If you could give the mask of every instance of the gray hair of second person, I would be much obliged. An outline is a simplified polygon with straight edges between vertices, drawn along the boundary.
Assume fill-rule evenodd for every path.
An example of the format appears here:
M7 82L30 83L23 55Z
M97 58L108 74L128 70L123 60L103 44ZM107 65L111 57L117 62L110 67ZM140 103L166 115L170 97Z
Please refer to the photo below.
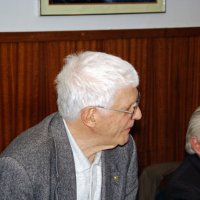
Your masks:
M195 154L195 152L192 148L190 141L191 137L196 137L200 142L200 105L192 114L189 122L187 131L186 136L186 140L185 149L187 153L191 154Z
M113 101L114 96L118 90L130 86L137 87L139 83L139 78L137 73L134 67L128 62L116 56L101 52L86 51L67 56L65 59L65 64L60 72L56 78L57 100L58 110L60 114L64 119L68 120L72 120L77 118L81 110L86 107L91 106L111 106Z

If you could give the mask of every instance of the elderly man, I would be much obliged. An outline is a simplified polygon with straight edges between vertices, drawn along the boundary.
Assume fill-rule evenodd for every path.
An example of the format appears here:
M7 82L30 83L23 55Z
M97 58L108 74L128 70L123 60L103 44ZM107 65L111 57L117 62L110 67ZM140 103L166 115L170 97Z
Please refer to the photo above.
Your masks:
M165 193L166 197L164 198L167 200L199 200L200 198L200 107L198 107L194 112L191 117L186 135L186 143L185 147L187 154L186 158L184 160L174 173L173 176L170 181Z
M134 124L134 121L141 119L141 112L138 106L140 98L140 94L137 89L139 81L138 75L133 66L127 62L118 57L104 53L98 52L83 52L78 54L70 55L66 58L66 62L63 68L56 78L58 99L57 97L58 113L54 113L47 117L41 122L18 136L8 147L2 154L0 158L0 200L12 200L16 199L25 200L91 200L135 200L138 186L137 173L137 160L136 147L133 139L129 134L131 128Z

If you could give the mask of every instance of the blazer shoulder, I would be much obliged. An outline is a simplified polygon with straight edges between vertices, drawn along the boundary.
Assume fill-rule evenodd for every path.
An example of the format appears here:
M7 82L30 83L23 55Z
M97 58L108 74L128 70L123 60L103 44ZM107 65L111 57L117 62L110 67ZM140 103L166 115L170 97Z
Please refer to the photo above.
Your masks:
M52 121L57 121L61 120L58 113L53 113L45 118L40 122L36 125L26 130L19 135L8 145L6 149L2 152L1 157L6 156L19 158L20 156L22 157L29 154L32 155L32 153L35 153L35 155L39 155L36 152L47 150L48 147L52 141L51 136L49 133L49 129L51 125Z

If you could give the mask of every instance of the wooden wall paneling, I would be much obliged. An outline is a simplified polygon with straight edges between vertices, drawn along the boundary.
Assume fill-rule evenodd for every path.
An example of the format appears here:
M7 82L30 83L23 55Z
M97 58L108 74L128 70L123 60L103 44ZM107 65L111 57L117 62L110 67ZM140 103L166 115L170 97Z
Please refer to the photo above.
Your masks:
M153 150L151 151L158 152L157 156L153 156L151 159L152 162L160 162L161 158L163 158L165 153L165 146L163 146L163 141L165 138L165 129L166 127L165 114L166 97L167 93L165 92L166 88L167 76L165 76L167 68L163 67L167 56L166 51L166 42L161 38L157 39L152 39L149 43L148 49L149 48L148 52L150 52L148 59L148 68L146 71L148 72L148 76L147 80L148 80L145 91L148 95L146 98L151 100L146 104L149 108L149 126L150 130L148 144L148 151Z
M16 57L17 45L14 43L10 44L2 43L0 45L0 118L1 116L0 123L0 135L1 133L0 141L0 145L1 149L5 148L8 144L12 137L13 139L16 135L15 130L16 124L13 120L14 117L15 119L15 111L14 111L16 106L15 101L16 92L15 89L16 75L15 77L16 71L15 67L16 63Z
M148 148L149 135L150 131L147 129L149 129L151 125L148 120L149 120L148 113L150 114L149 109L151 108L149 105L150 100L149 95L149 91L146 91L146 88L150 83L147 77L148 77L148 49L149 39L145 38L138 38L134 39L134 38L129 41L130 45L130 50L129 48L130 54L130 61L134 66L138 72L140 79L140 83L139 88L141 95L141 100L140 107L142 114L143 115L141 120L140 121L136 121L134 126L133 129L133 133L132 133L136 141L138 151L139 165L142 166L146 163L150 163L150 156ZM148 151L149 156L145 156L143 152L147 152ZM143 120L146 119L145 121Z
M38 59L39 51L39 45L37 42L33 43L24 43L22 42L18 44L17 59L17 61L15 65L16 71L16 75L15 73L16 79L15 84L16 84L15 88L16 92L16 101L15 114L16 116L14 120L16 120L17 125L16 129L17 133L19 133L29 127L37 123L39 110L38 111L39 103L41 102L38 101L39 97L40 84L39 73L40 73L39 68L39 63Z
M43 110L43 115L41 116L42 118L49 114L49 113L54 112L57 110L56 103L55 80L56 76L59 71L61 68L64 62L64 56L61 60L61 54L63 54L63 53L61 48L64 42L60 42L52 41L48 42L40 43L41 55L42 57L40 58L41 62L41 67L43 71L40 75L41 77L39 78L43 79L43 85L41 85L41 96L43 103L40 105L45 107L41 107L41 110Z
M173 112L172 113L171 118L174 123L171 131L174 133L174 139L176 142L175 146L176 152L174 155L176 159L182 159L184 155L185 132L185 131L187 124L186 116L187 100L187 96L188 72L187 67L188 69L188 46L189 48L188 38L182 37L183 38L179 38L173 39L172 46L173 44L172 63L172 77L173 75L172 83L173 89L172 87L173 95L171 101L174 101L173 105L175 106L171 108Z
M85 40L81 41L82 40L76 42L76 49L74 49L75 52L88 51L97 50L97 41L93 40Z
M187 97L190 104L189 104L188 108L187 113L189 113L193 112L196 107L193 106L196 105L200 104L199 100L200 90L200 82L199 84L200 78L200 38L198 37L193 37L189 39L190 45L188 58L188 62L190 74L188 88L188 97ZM194 84L194 87L191 86Z
M155 50L155 55L153 59L154 61L155 71L157 68L158 72L156 87L157 94L156 97L158 102L156 104L157 111L154 117L158 116L157 117L157 119L158 123L156 123L156 127L153 128L157 130L157 135L156 137L158 138L157 143L159 146L157 150L157 151L162 152L162 155L158 158L157 162L161 162L164 158L168 157L171 160L173 160L173 154L170 155L170 151L169 150L174 147L173 142L174 142L174 138L173 134L174 130L171 130L170 124L175 123L176 123L177 118L173 119L171 115L176 109L173 108L173 103L172 101L174 100L172 92L174 90L173 83L174 80L172 79L174 71L176 71L176 68L172 69L171 61L170 61L172 54L173 45L172 40L169 39L167 40L163 38L161 39L156 39L155 42L156 49ZM179 100L177 99L176 103Z
M13 138L17 136L20 132L37 123L47 115L57 110L55 86L54 80L58 72L63 67L65 55L80 51L88 50L101 51L117 55L127 60L133 64L139 73L140 79L140 84L139 89L141 93L142 97L140 106L143 114L142 120L136 122L132 132L137 144L140 171L146 166L155 163L179 160L183 158L184 152L185 135L189 118L191 114L200 103L200 28L184 28L180 29L156 29L138 30L92 31L56 32L14 33L0 33L0 140L0 152L4 149Z

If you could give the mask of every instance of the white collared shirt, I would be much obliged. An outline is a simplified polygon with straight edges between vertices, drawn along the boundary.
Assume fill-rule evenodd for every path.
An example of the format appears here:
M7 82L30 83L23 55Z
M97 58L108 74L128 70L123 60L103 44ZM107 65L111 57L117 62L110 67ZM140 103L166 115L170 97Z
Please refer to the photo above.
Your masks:
M96 154L94 162L93 161L92 165L83 153L74 139L65 121L63 119L65 126L66 130L73 153L75 164L76 177L77 193L77 200L100 200L101 198L101 189L102 179L101 160L101 151Z

